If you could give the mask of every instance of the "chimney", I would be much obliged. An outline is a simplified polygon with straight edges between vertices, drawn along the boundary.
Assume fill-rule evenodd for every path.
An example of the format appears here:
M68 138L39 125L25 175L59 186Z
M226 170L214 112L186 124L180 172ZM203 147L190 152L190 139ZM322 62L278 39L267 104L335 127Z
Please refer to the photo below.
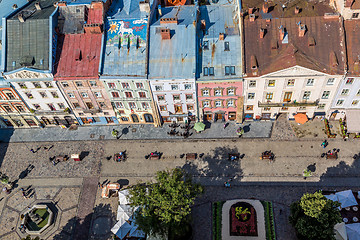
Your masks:
M223 33L219 33L219 40L224 40L225 38L225 34Z
M16 16L18 16L18 20L23 23L24 21L25 23L25 20L22 13L20 13Z
M315 46L316 45L315 40L313 37L309 36L308 39L308 46Z
M149 2L144 1L140 1L139 3L139 7L141 12L145 12L149 13L150 11L150 6Z
M205 20L201 20L201 28L202 30L206 30L206 21Z
M94 24L84 24L84 32L86 33L101 34L102 32L102 24L96 23Z
M40 11L42 9L40 5L40 4L39 0L38 2L35 2L35 7L37 11Z
M271 49L274 50L278 49L278 43L276 39L273 39L271 42Z
M256 17L255 14L249 14L249 16L250 22L254 22Z
M263 13L268 13L268 11L269 7L267 2L265 2L262 7Z
M295 15L298 14L299 14L300 10L301 9L297 6L296 6L294 11Z
M252 55L250 59L251 69L252 73L255 75L257 75L258 66L257 61L255 55Z
M162 12L161 5L158 5L158 12L160 18L162 16Z
M265 34L265 29L261 28L260 29L260 38L263 39Z
M166 28L162 28L164 29L161 29L161 34L162 40L164 40L171 39L170 30Z
M12 8L15 9L19 8L18 7L18 5L17 4L13 4Z
M66 1L60 1L56 4L60 7L64 7L68 5L67 4Z
M253 7L249 7L248 12L249 14L253 14L254 10L254 8Z
M299 37L303 37L305 35L306 29L306 25L304 24L299 24Z
M160 20L160 24L161 24L176 23L177 25L178 21L177 17L173 17L175 18L161 18Z
M283 40L285 36L285 32L283 26L282 28L282 24L279 29L280 38L281 42Z
M271 19L270 18L266 18L265 21L269 23L271 22Z

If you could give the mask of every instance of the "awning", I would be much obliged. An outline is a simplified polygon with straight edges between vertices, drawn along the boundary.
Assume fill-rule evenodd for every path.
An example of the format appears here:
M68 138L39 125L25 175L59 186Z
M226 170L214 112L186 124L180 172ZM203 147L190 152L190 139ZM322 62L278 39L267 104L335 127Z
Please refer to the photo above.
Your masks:
M346 110L346 119L347 131L351 133L356 133L360 132L360 110Z

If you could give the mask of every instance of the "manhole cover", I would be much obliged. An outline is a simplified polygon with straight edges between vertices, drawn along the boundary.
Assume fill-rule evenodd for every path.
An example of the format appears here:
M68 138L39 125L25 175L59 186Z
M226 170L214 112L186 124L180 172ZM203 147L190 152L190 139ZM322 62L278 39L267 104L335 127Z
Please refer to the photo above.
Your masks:
M105 135L100 135L99 139L102 140L105 138Z
M94 138L95 136L95 134L90 134L90 138Z
M132 132L136 132L137 129L136 128L132 128Z

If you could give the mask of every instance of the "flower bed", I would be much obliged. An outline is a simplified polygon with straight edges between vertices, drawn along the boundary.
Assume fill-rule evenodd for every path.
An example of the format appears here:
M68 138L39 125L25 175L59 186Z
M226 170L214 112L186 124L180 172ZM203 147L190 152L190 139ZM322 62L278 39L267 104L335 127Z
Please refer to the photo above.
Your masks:
M273 212L272 202L264 201L260 202L263 204L265 212L265 220L266 236L266 240L274 240L276 239L275 228Z
M341 129L341 133L343 138L348 138L347 127L346 128L346 123L344 120L343 122L341 118L340 117L339 121Z
M220 240L222 239L221 235L222 221L222 207L224 203L223 201L218 201L220 202L214 202L212 206L213 216L213 240Z
M231 206L230 211L230 236L258 236L257 227L257 219L256 212L253 206L250 204L246 202L239 202Z
M336 134L332 134L329 127L329 123L327 119L324 119L325 129L326 135L327 133L328 138L335 138L336 136Z

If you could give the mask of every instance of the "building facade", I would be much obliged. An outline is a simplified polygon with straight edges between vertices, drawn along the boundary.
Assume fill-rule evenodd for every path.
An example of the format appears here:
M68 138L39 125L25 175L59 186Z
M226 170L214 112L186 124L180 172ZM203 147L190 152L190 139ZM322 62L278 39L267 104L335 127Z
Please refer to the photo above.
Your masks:
M309 118L316 116L329 116L331 103L336 93L338 86L344 75L346 66L344 43L344 32L340 18L312 17L310 18L297 18L275 19L268 23L265 19L253 20L249 19L245 20L245 74L244 91L245 101L245 120L260 119L266 120L274 119L281 113L287 115L291 120L296 113L306 113ZM327 26L318 30L317 25Z
M242 122L243 116L243 99L242 95L243 91L242 68L241 55L242 57L239 23L240 18L237 10L235 0L231 5L228 1L226 5L217 4L200 6L199 38L200 47L198 64L199 76L196 80L199 112L199 117L201 120L212 121L222 120L223 121L235 121Z
M101 44L103 37L103 18L105 11L103 2L93 2L90 4L74 5L67 5L63 3L59 8L61 23L58 27L59 31L59 42L57 52L57 61L55 65L55 72L54 76L60 88L66 97L79 123L87 125L102 124L116 124L118 122L105 89L102 83L99 79L98 71L101 52Z
M197 112L196 89L195 83L196 73L196 37L197 15L197 8L193 5L158 8L156 15L153 19L150 29L150 42L149 71L148 75L155 105L158 107L161 117L164 122L169 122L173 121L184 122L191 120L196 120Z
M112 105L115 111L119 123L125 124L129 123L134 124L150 124L159 125L159 118L154 107L152 100L151 92L147 78L147 57L148 51L147 47L148 37L148 23L151 16L152 0L150 3L137 0L125 0L123 8L120 2L114 1L107 13L105 38L100 70L101 74L100 79L103 83Z

